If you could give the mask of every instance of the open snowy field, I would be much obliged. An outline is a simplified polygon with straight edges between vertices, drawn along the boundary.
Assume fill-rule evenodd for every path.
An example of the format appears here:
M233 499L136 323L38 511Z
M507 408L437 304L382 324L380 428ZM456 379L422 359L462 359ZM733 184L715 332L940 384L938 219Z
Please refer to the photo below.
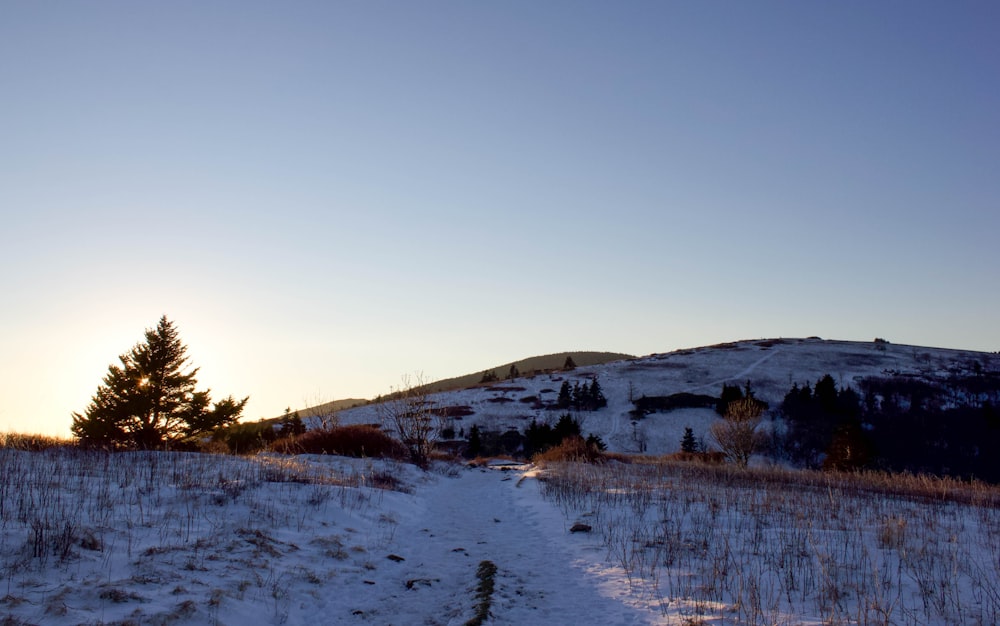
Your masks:
M567 534L563 515L542 500L533 482L519 489L516 473L442 465L427 473L408 465L328 457L286 458L264 456L252 458L161 452L102 454L60 449L34 453L4 449L0 450L3 590L0 605L5 624L463 624L475 615L477 568L486 559L498 566L492 603L493 623L655 623L655 612L633 605L623 578L604 566L604 551L590 538Z
M3 575L0 612L5 624L464 624L476 616L479 565L487 561L497 566L493 590L488 596L489 624L797 624L850 623L918 624L995 623L1000 619L1000 516L996 491L941 482L873 491L817 475L778 474L776 479L718 468L630 465L479 468L440 464L425 472L404 464L326 457L239 457L157 452L106 454L57 449L35 452L0 449L0 571ZM592 532L569 532L576 523L591 525Z

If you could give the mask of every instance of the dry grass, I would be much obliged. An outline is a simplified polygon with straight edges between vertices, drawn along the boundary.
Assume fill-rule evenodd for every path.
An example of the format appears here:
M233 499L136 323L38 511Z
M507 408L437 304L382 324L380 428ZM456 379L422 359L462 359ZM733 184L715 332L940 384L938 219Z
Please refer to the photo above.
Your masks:
M806 616L830 624L998 623L1000 615L1000 487L924 476L806 472L777 469L737 469L733 466L646 459L644 463L620 464L550 463L542 492L564 508L569 518L589 513L595 532L600 532L610 558L624 569L637 593L658 598L663 611L677 619L744 624L792 624Z
M285 623L289 579L320 580L320 573L303 570L295 555L300 548L282 538L284 532L328 531L329 511L363 512L381 499L385 489L405 489L396 475L404 474L390 461L377 463L269 455L247 457L181 452L145 451L112 452L57 446L34 452L4 446L0 451L0 518L2 534L0 568L10 599L0 603L7 612L22 601L40 607L51 618L71 612L83 615L94 602L102 606L101 619L123 618L135 603L135 623L219 623L218 610L232 598L242 599L248 587L273 598L274 623ZM173 593L180 602L174 613L145 614L155 597ZM227 589L213 589L196 581L209 570L226 580ZM231 573L246 577L246 584L228 579Z
M40 451L52 448L65 447L71 447L76 445L76 441L72 439L62 438L39 434L15 433L0 433L0 448L4 448L27 451Z

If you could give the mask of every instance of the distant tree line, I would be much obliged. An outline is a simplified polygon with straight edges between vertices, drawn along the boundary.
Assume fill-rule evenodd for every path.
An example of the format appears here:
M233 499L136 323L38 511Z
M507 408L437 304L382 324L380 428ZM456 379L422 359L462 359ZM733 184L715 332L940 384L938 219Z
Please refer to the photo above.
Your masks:
M1000 457L995 452L1000 446L1000 412L996 409L1000 395L1000 374L983 372L981 367L966 373L954 373L940 381L902 376L869 377L858 382L858 391L849 386L838 387L832 376L826 375L814 384L792 385L779 408L787 428L777 441L777 449L794 462L808 467L846 470L868 468L899 472L927 473L1000 482Z
M488 384L501 381L495 369L493 370L486 370L482 372L479 384ZM505 380L515 380L522 375L516 364L510 364ZM563 370L569 371L575 369L576 365L571 356L567 356L562 367ZM531 371L528 375L533 376L535 372Z
M681 392L665 396L642 396L633 400L634 408L630 413L634 419L641 419L648 415L659 412L666 412L686 408L709 408L717 406L719 399L714 396Z
M504 432L484 430L475 425L470 428L465 455L468 459L480 456L507 455L529 459L535 455L558 446L567 440L576 437L582 437L582 429L579 421L569 413L563 413L553 425L533 419L522 433L512 427ZM605 443L597 435L591 434L585 438L586 445L602 451L606 449Z

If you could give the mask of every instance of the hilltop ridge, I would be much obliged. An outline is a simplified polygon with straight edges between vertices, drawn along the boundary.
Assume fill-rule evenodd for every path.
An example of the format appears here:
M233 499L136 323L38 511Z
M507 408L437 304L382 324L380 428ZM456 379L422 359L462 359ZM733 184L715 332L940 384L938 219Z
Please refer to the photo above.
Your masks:
M691 427L697 437L705 439L710 425L719 417L711 407L683 408L634 420L635 400L643 396L666 396L683 393L718 396L724 384L744 386L748 381L757 397L776 408L792 385L813 384L825 375L831 375L839 387L852 386L869 376L895 376L931 381L959 372L1000 372L1000 355L992 353L895 344L882 340L863 342L814 338L745 340L584 365L568 371L555 370L484 385L475 385L444 391L430 391L429 400L449 416L449 425L459 439L474 425L494 431L523 430L533 419L541 423L553 423L560 413L552 408L562 383L582 384L596 378L608 401L607 408L577 414L585 432L600 436L612 451L627 452L668 453L676 451L685 428ZM369 404L340 412L341 423L379 423L375 407Z

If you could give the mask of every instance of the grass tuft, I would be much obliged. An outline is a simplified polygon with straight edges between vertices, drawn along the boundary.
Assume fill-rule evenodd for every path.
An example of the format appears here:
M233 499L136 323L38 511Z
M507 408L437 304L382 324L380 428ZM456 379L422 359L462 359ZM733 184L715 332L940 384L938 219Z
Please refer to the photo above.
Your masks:
M489 612L492 604L492 596L495 586L495 576L497 572L497 568L495 564L488 560L480 561L476 574L478 581L476 592L476 596L477 602L475 608L475 616L465 623L466 626L480 626L485 623L489 616Z

